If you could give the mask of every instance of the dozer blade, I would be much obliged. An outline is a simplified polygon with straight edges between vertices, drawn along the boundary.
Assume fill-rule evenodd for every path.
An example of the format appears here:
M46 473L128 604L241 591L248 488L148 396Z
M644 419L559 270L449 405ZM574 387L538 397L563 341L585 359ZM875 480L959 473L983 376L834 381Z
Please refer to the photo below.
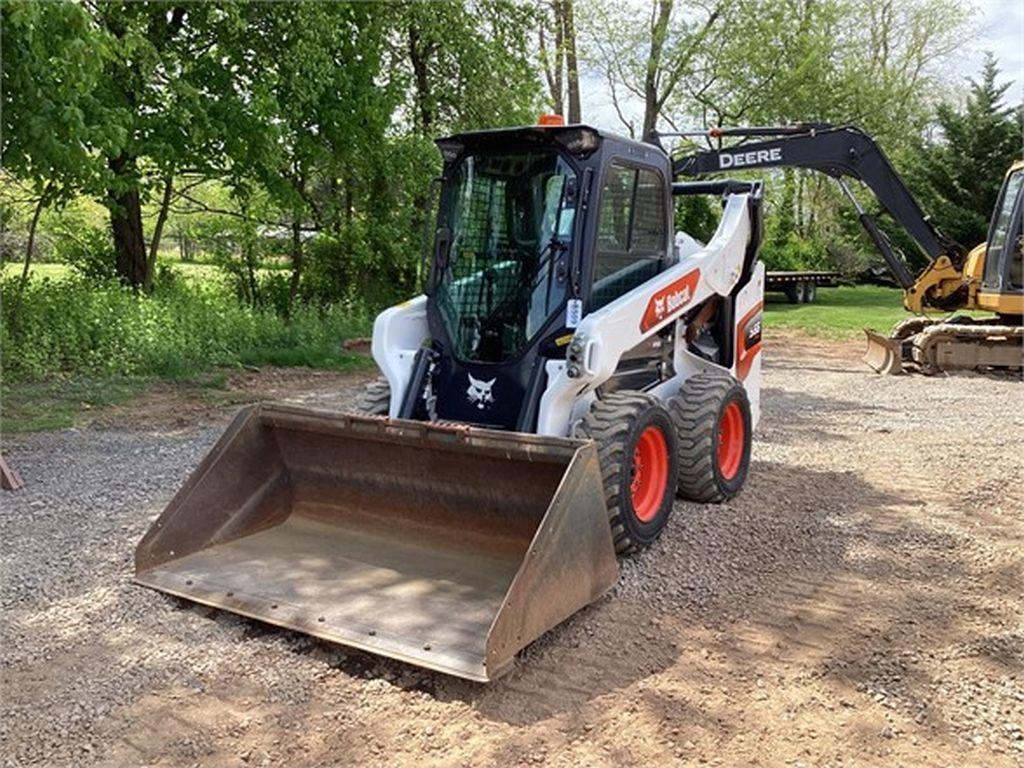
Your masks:
M319 412L280 405L261 405L243 410L145 535L135 551L136 581L158 590L353 647L477 681L492 680L510 667L517 651L610 589L618 575L594 445L585 441Z
M867 339L867 348L862 360L878 373L884 375L899 374L903 372L901 343L884 336L873 330L864 328Z

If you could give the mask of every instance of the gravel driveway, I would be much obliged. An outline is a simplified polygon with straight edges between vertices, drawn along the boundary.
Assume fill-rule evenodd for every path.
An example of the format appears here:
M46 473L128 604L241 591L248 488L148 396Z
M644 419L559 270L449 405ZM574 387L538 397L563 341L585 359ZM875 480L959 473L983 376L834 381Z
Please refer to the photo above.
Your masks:
M1024 766L1024 388L1019 382L969 376L880 378L869 374L845 349L784 338L768 349L762 418L748 489L730 504L707 507L678 503L668 533L648 552L627 562L614 592L526 649L516 670L495 684L482 686L335 647L224 613L191 605L130 584L133 546L219 433L228 415L197 425L70 430L19 437L6 447L29 488L1 498L0 755L5 766L465 765L1000 766ZM324 388L324 379L312 378L303 401L344 404L356 384Z

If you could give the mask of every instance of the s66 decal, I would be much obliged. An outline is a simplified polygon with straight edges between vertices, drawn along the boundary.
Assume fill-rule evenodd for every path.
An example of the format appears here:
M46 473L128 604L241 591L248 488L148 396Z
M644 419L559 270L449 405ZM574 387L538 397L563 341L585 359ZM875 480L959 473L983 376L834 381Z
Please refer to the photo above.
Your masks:
M755 357L761 351L763 302L759 302L744 315L737 325L736 370L737 378L741 381L745 380Z

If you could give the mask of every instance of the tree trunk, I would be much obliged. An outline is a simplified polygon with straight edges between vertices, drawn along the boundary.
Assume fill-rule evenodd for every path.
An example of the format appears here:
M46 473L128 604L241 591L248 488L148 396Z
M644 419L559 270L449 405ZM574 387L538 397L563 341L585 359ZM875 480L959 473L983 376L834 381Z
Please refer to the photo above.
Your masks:
M43 210L49 202L49 198L53 188L53 182L50 182L41 194L36 206L30 223L24 263L19 285L19 295L27 283L29 275L32 257L34 252L36 231L39 219Z
M564 99L564 66L565 56L563 14L562 8L563 4L562 0L554 0L553 5L555 23L554 80L552 92L556 113L564 117L565 112Z
M146 268L144 287L148 293L153 289L153 281L159 248L163 231L169 212L169 208L173 191L173 176L169 175L165 180L160 209L155 224L150 246L149 257L147 261Z
M573 0L562 0L562 11L563 35L566 59L566 76L568 92L568 111L567 122L572 123L578 123L582 122L581 111L579 78L574 19Z
M645 108L642 137L646 137L655 130L660 109L659 90L663 51L667 35L669 22L673 8L673 0L658 0L657 11L657 16L652 19L650 47L645 76L644 86Z
M115 273L125 283L136 289L145 286L147 263L147 256L142 226L140 191L132 184L118 190L109 190L111 222L115 251ZM134 167L134 159L122 154L108 162L111 170L127 185Z
M289 289L289 293L288 314L290 315L299 291L303 259L301 235L302 233L301 218L296 215L291 226L291 250L292 272Z
M47 184L36 205L30 225L23 269L13 300L8 318L9 330L12 334L16 331L17 324L20 311L23 292L28 282L32 258L35 245L35 238L38 222L42 212L49 203L54 187L54 181Z
M432 54L432 47L428 44L423 44L419 29L413 23L409 28L408 49L414 76L416 99L418 107L421 135L428 136L435 118L430 100L429 71L429 60Z

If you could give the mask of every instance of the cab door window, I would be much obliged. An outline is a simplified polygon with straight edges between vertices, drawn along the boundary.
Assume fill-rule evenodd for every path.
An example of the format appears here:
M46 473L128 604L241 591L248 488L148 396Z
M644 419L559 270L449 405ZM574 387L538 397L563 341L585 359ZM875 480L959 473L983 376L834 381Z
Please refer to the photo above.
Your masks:
M634 167L616 162L609 167L601 191L596 249L589 309L593 311L636 288L660 272L666 259L667 226L664 182L660 174L650 169Z

